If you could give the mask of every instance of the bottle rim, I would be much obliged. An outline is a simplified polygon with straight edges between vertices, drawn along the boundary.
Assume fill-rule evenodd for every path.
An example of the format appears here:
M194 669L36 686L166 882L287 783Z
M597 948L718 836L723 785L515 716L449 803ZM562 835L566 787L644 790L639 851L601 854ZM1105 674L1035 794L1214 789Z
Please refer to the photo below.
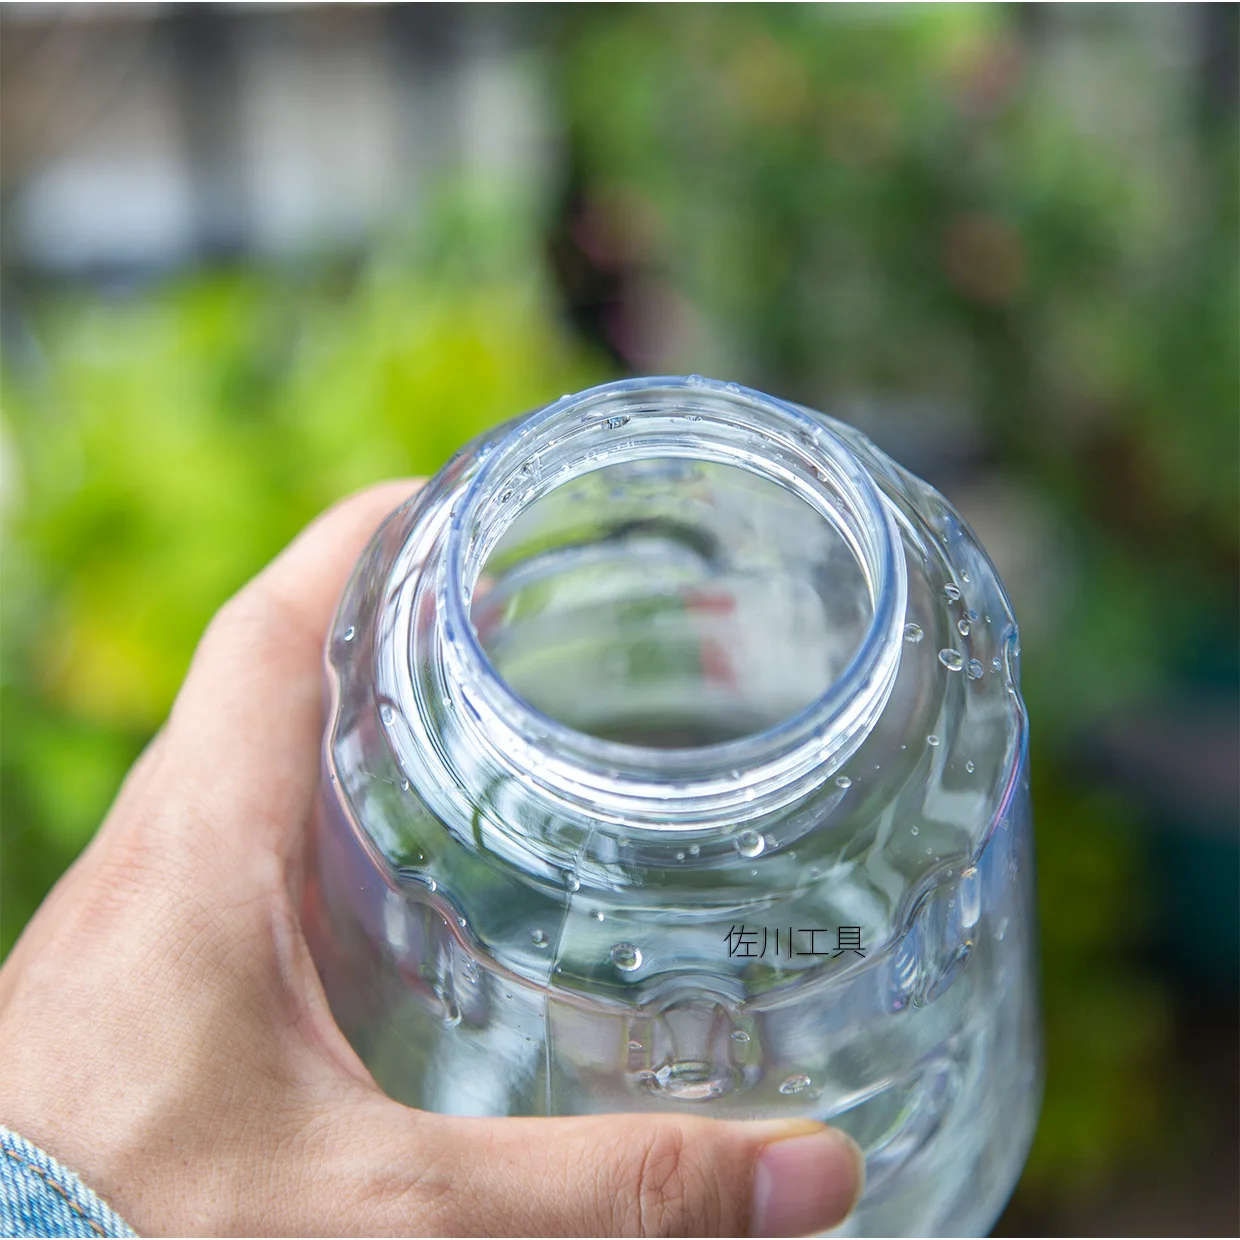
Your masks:
M677 826L712 820L747 804L750 816L788 802L838 769L863 741L889 697L900 660L907 595L907 571L896 514L850 446L824 422L810 417L797 406L754 390L693 375L637 378L606 383L562 398L527 417L487 445L449 520L440 599L441 626L450 639L440 644L444 677L462 697L466 725L499 762L571 803L588 805L600 818L633 826ZM535 707L508 685L484 649L470 617L473 594L490 552L518 515L566 482L603 466L585 450L603 422L633 429L607 463L677 456L734 464L796 491L845 537L865 576L871 599L870 623L846 667L808 706L766 729L731 740L685 749L658 748L605 739L572 728ZM507 503L527 461L557 448L568 465ZM727 444L728 434L758 438L771 451L739 459ZM695 424L675 430L677 419Z

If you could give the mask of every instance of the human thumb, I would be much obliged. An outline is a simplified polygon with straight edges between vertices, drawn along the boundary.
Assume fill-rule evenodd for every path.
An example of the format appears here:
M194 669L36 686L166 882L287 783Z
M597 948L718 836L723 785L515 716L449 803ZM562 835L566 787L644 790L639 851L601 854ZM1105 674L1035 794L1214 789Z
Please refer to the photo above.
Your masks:
M573 1118L464 1119L412 1112L416 1145L429 1154L402 1210L404 1226L443 1235L642 1236L790 1236L817 1233L839 1224L854 1208L863 1185L863 1160L858 1146L845 1134L810 1120L730 1122L669 1115L614 1115Z

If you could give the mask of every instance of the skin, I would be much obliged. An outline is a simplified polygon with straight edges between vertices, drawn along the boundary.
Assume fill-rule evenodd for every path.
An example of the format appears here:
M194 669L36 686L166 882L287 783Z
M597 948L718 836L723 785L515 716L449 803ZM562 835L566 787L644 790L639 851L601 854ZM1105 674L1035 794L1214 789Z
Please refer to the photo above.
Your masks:
M847 1137L808 1121L745 1124L663 1115L482 1120L441 1116L400 1106L379 1090L332 1020L299 923L304 847L321 745L322 650L331 615L350 568L379 522L415 489L407 481L375 487L332 508L217 613L200 644L167 723L131 770L100 831L34 916L0 972L0 1121L72 1168L142 1234L291 1235L794 1235L829 1228L849 1213L861 1190L860 1153Z

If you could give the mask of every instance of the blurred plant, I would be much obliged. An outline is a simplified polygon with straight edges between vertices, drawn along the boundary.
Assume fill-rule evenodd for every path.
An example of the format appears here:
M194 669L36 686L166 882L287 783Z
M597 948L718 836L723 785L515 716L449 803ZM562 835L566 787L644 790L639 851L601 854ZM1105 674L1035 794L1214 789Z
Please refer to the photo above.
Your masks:
M1169 1099L1169 1019L1164 984L1139 964L1151 903L1138 806L1094 784L1072 755L1100 715L1129 709L1198 663L1198 676L1229 689L1240 556L1236 144L1235 100L1202 103L1199 77L1171 72L1162 42L1195 16L1161 14L1167 30L1143 28L1133 13L1072 15L1020 6L754 6L574 9L561 24L560 88L571 141L567 222L552 251L569 296L601 305L593 324L616 355L638 369L703 370L839 412L877 402L872 432L883 441L882 408L903 404L924 409L932 427L948 413L970 419L976 456L1035 496L1072 535L1057 567L1066 597L1023 657L1033 733L1049 1065L1045 1112L1025 1182L1032 1191L1096 1186L1133 1152L1149 1148Z
M163 719L209 615L315 514L343 494L383 477L432 473L460 444L486 427L607 376L558 326L525 233L514 234L514 219L457 208L429 236L364 264L330 263L298 272L219 271L120 296L46 292L25 298L25 328L6 342L3 427L5 440L2 682L3 870L0 874L0 951L7 951L43 895L94 830L127 766Z

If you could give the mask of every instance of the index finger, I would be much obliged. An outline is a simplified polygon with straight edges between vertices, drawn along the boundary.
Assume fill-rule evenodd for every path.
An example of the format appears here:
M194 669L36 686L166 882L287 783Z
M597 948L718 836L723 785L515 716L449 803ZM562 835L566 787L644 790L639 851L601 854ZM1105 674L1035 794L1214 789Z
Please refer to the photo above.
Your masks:
M340 502L309 525L282 553L218 612L198 647L168 723L161 775L196 806L195 823L200 828L204 817L223 831L242 834L248 843L265 842L283 854L297 845L313 798L319 769L318 750L321 733L323 652L327 629L348 576L370 537L389 514L417 492L419 481L383 483Z

